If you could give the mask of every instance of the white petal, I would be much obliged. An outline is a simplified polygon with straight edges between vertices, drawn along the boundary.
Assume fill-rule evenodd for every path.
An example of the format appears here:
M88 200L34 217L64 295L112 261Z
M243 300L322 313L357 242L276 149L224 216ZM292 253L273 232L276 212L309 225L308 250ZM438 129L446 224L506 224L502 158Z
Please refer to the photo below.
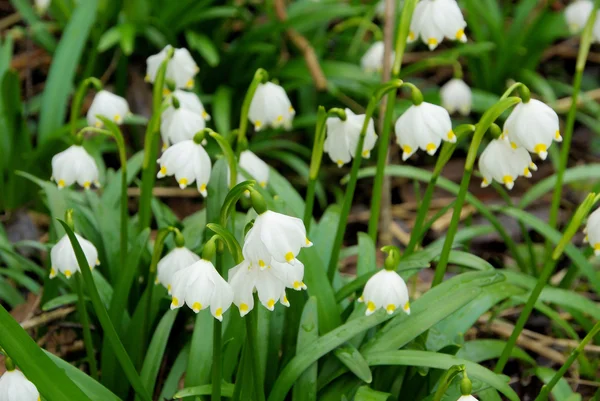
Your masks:
M95 116L101 115L113 121L118 124L122 123L125 116L127 116L130 112L129 106L127 102L124 98L114 94L105 90L102 90L96 94L87 114L87 119L88 125L99 127L103 126L103 122Z
M23 373L17 370L5 372L0 378L0 401L37 401L40 399L40 395L34 384L27 379L23 374Z

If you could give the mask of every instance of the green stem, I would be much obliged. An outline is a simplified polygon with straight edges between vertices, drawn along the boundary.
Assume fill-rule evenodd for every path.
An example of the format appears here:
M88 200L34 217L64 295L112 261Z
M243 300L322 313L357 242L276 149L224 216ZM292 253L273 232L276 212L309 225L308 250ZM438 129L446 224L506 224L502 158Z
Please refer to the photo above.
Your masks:
M238 144L236 148L237 152L241 151L239 145L246 140L246 135L248 124L248 115L251 103L257 88L259 84L268 82L269 77L267 71L259 67L255 73L253 79L245 96L242 106L240 121L238 132Z
M212 374L212 394L211 401L221 401L222 364L222 322L216 319L215 320L213 326L213 351ZM220 276L222 273L222 268L223 254L219 251L216 255L215 267Z
M577 109L578 99L580 92L583 75L586 63L592 40L594 26L600 1L596 0L592 11L585 27L582 33L580 46L577 58L573 86L571 104L567 116L561 149L558 167L556 173L556 183L554 189L548 223L551 228L556 228L561 200L564 178L564 174L567 167Z
M432 284L432 288L442 282L447 266L452 245L457 231L461 213L468 189L479 147L485 133L495 120L505 111L509 108L519 103L521 99L514 97L499 100L493 107L486 111L476 126L472 141L466 159L463 176L456 200L450 225L448 229L439 262L436 267L434 278Z
M372 189L371 214L368 227L368 234L376 243L380 213L382 192L385 168L387 161L387 157L395 105L397 94L397 90L392 90L388 95L387 103L385 111L383 130L379 139L377 163L377 169ZM405 0L403 8L401 18L396 40L395 56L391 78L396 79L400 76L400 72L410 26L411 19L418 0Z
M264 381L262 375L260 356L258 352L259 348L257 334L257 320L258 312L255 306L254 310L247 314L245 318L246 323L247 339L246 347L248 351L248 356L252 362L253 367L252 371L254 380L255 393L256 401L265 401L265 397L263 385ZM256 306L261 305L257 302L255 302Z
M365 113L365 117L355 152L351 170L350 178L348 182L337 229L327 273L330 281L332 281L337 269L338 261L349 214L353 199L358 177L358 173L362 159L362 152L364 141L369 123L376 108L382 97L391 91L395 92L398 88L402 86L403 82L396 79L380 86L370 100ZM409 3L413 0L408 0Z
M210 129L204 129L205 132L217 142L221 149L224 155L227 160L230 172L229 189L232 189L236 185L237 175L237 167L238 163L234 152L230 144L223 136L216 132Z
M598 321L580 343L572 352L569 357L547 384L543 386L540 392L534 401L545 401L554 387L563 376L578 357L584 350L585 346L600 332L600 321Z
M94 77L89 77L81 82L77 90L72 102L70 114L70 124L71 134L76 137L77 125L77 120L79 116L84 98L86 93L89 86L94 86L97 91L101 91L103 86L100 80Z
M332 30L333 33L338 34L350 28L357 27L359 28L358 34L360 30L371 32L375 41L383 41L383 33L380 27L369 18L369 16L364 16L362 17L356 17L350 18L334 26ZM360 44L361 40L359 40L356 42ZM355 45L353 40L351 46ZM363 37L363 35L359 37Z
M77 307L82 325L85 349L87 354L91 377L98 381L98 370L91 331L89 318L86 307L85 298L80 275L75 273L75 286L78 298L78 302Z

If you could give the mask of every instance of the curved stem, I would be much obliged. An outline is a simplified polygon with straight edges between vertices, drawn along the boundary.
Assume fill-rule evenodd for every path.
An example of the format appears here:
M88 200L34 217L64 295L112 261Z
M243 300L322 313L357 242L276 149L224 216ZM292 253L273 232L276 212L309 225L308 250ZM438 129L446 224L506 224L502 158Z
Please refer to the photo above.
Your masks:
M356 17L350 18L338 24L333 27L332 32L336 33L340 33L347 29L355 27L364 27L364 31L369 31L373 34L373 38L377 41L383 41L383 33L380 27L370 19L366 15L362 17Z
M264 381L262 375L260 357L258 354L257 322L258 311L255 307L245 318L246 323L247 339L246 347L248 351L248 355L252 363L253 367L252 371L253 375L255 392L256 401L265 401L265 397L263 385ZM255 301L255 305L259 305L261 304Z
M362 159L362 154L363 146L368 126L374 112L381 98L389 92L395 92L398 88L402 86L403 82L396 79L380 86L370 100L365 113L365 117L355 152L349 181L348 182L338 225L328 268L328 277L331 282L337 268L340 250L341 248L349 214L353 199L358 177L358 172Z
M513 92L517 90L521 95L523 98L523 102L528 102L530 97L530 92L527 86L524 84L520 82L515 82L517 83L512 84L503 94L499 100L500 101L505 99L509 97Z
M372 190L371 215L369 220L368 231L369 236L376 242L379 221L384 174L388 151L391 131L397 93L397 89L391 91L388 95L385 112L383 130L379 139L377 162L377 168ZM401 18L396 40L395 57L392 69L392 79L397 79L400 75L401 66L409 32L411 19L418 0L405 0L403 8Z
M94 86L97 91L101 91L103 86L100 80L94 77L89 77L81 82L77 90L72 102L70 113L70 120L71 134L76 137L77 123L77 119L80 113L84 97L86 93L89 86Z
M267 82L269 78L267 71L259 67L255 73L253 79L245 96L242 107L240 119L240 123L238 131L238 144L236 147L237 154L240 151L239 144L244 142L246 138L246 133L248 125L248 115L251 103L257 88L259 84Z
M223 136L216 132L210 129L204 129L205 132L217 142L227 160L230 172L229 183L229 189L233 188L236 184L237 170L237 160L234 152L231 146L227 140Z
M79 313L83 331L84 343L87 355L88 362L89 364L91 377L98 380L98 369L94 349L90 326L89 316L87 312L85 301L85 297L81 280L80 274L75 274L75 286L78 299L77 308Z

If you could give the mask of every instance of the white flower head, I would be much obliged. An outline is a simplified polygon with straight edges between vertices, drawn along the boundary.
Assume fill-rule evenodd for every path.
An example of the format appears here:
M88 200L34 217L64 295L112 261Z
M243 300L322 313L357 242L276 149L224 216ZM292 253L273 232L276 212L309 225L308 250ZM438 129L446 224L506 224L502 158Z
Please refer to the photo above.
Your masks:
M36 10L38 14L45 14L45 13L49 7L51 2L51 0L35 0L34 2L35 10Z
M89 189L92 183L98 187L100 186L98 179L99 172L95 161L81 145L73 145L64 151L57 154L52 158L52 179L56 182L59 189L70 186L76 182L85 189Z
M365 71L370 73L373 72L380 72L383 70L384 62L384 41L378 41L373 43L361 59L361 68ZM395 53L392 49L388 63L392 65L395 57Z
M40 395L35 385L25 377L23 373L15 369L11 371L6 371L0 378L0 401L40 401Z
M95 96L87 114L87 121L89 126L102 127L103 123L96 115L100 115L112 120L118 124L122 123L124 117L130 114L129 106L126 99L105 90L101 90Z
M170 112L165 118L161 118L161 135L165 148L171 145L184 141L193 139L194 135L203 130L206 126L205 119L199 114L189 109L181 107Z
M199 68L192 57L188 50L184 48L175 48L172 59L168 62L165 78L174 82L176 88L193 88L194 84L194 76L199 72ZM150 82L154 83L160 65L164 61L171 46L167 45L163 50L157 54L148 57L146 62L147 66L146 80Z
M179 103L179 107L190 111L196 114L201 116L205 121L209 121L211 118L209 114L206 111L201 101L198 96L194 93L178 89L169 96L175 97ZM170 103L166 110L162 113L161 120L162 121L169 119L176 110L174 106Z
M294 263L301 248L313 246L306 236L306 230L303 221L300 219L275 212L267 210L256 218L253 226L246 235L243 247L243 256L254 266L259 266L260 270L269 267L272 259L280 263Z
M467 38L465 34L466 23L456 0L421 0L416 7L412 19L408 39L410 43L420 38L428 46L430 50L434 50L442 41L444 37L450 40L457 40L461 42L466 42Z
M478 401L474 396L470 395L461 395L457 401Z
M528 102L518 104L509 116L504 125L503 136L507 136L513 148L522 147L532 153L538 154L541 159L545 160L547 156L547 151L553 141L561 142L562 138L560 134L559 118L554 110L539 100L532 99Z
M430 103L424 102L419 105L413 105L396 121L395 130L397 142L403 152L402 159L406 160L420 148L425 151L430 155L434 155L442 141L456 142L456 136L452 129L452 124L447 110L440 106L434 105Z
M283 127L290 130L295 111L284 89L280 86L271 82L267 82L259 84L253 97L249 110L248 117L253 124L256 132L268 126L275 128Z
M51 249L50 257L51 261L50 278L56 277L59 272L63 273L66 278L70 278L73 274L80 271L79 265L77 261L73 247L66 233ZM92 269L100 264L98 257L98 252L95 246L89 241L77 234L75 235L85 255L87 262L91 270Z
M373 314L377 309L382 308L386 310L388 314L392 314L396 309L401 308L408 314L410 314L410 307L408 289L403 279L394 271L382 269L370 278L366 284L362 296L358 301L365 302L367 307L366 312L367 316Z
M344 121L336 117L329 117L326 122L327 130L327 137L324 143L324 151L328 153L331 159L340 167L351 161L355 154L363 124L366 116L364 114L360 115L356 115L349 109L345 109L347 119ZM369 158L371 150L374 148L377 138L375 131L373 119L371 119L368 124L361 155L365 158Z
M198 190L205 198L207 195L207 185L209 181L212 167L210 157L202 145L194 142L194 140L187 140L177 143L167 149L157 161L160 165L160 169L157 175L158 178L174 175L182 190L196 181Z
M451 114L457 111L465 116L470 113L472 104L472 92L469 86L461 79L456 78L447 82L440 90L441 101L444 108Z
M579 32L583 29L587 22L592 12L593 8L593 2L589 0L577 0L567 6L565 10L565 18L570 31L574 34Z
M179 271L187 267L200 260L200 257L185 247L176 247L158 262L157 267L157 276L156 283L162 284L167 290L170 295L172 291L173 281L174 275Z
M487 187L494 180L505 185L508 190L512 189L514 185L514 181L520 176L531 177L531 169L536 170L537 166L533 163L529 154L524 148L518 148L514 149L507 140L503 138L492 140L480 156L479 161L479 169L483 177L481 187Z
M583 231L586 233L585 241L589 243L592 247L596 256L600 255L600 208L596 210L588 216L587 223Z
M246 150L241 152L238 168L243 168L262 188L266 188L269 179L270 169L268 165L251 151ZM237 184L247 180L247 178L238 170L237 177Z
M173 278L171 310L181 307L185 303L196 313L210 307L210 311L213 316L221 322L223 319L223 314L228 310L231 305L234 295L233 291L229 283L220 276L211 262L202 259L180 270L174 274Z

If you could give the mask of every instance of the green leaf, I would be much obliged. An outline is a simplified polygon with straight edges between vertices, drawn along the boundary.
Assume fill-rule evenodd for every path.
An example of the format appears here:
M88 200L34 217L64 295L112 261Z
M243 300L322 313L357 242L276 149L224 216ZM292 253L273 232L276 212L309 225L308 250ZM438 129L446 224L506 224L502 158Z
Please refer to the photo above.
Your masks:
M242 250L238 242L232 234L221 225L211 223L207 224L207 228L220 236L225 242L229 250L233 257L236 264L241 263L244 259L242 254Z
M67 294L56 297L42 305L42 311L48 311L56 308L74 304L77 303L78 299L77 294ZM86 299L89 300L89 298Z
M277 170L270 168L269 179L269 185L280 198L285 202L286 206L290 209L291 213L294 217L302 218L304 211L304 200L286 178L281 175Z
M125 23L118 26L120 36L119 38L120 46L124 54L124 55L128 56L132 54L134 50L135 39L136 33L135 25L130 23Z
M102 53L111 48L115 46L120 41L121 33L118 27L112 27L103 33L103 35L101 36L97 46L98 53Z
M189 30L185 32L185 36L190 48L198 51L210 67L215 67L219 64L220 60L219 53L215 45L208 36L194 32L194 31Z
M466 342L461 348L456 355L457 357L478 363L499 358L506 344L506 342L502 340L490 339L477 339ZM536 364L535 360L524 351L521 349L516 347L512 349L511 356L514 358L519 359L532 365Z
M71 400L92 401L82 391L65 373L62 369L58 368L44 352L3 307L0 304L0 345L13 360L26 377L35 384L38 390L47 401L60 401Z
M356 272L357 276L361 276L370 273L375 272L377 268L376 263L376 250L374 242L368 234L360 232L358 235L358 259Z
M190 388L186 388L177 392L173 397L173 399L178 399L191 396L210 395L213 386L209 384ZM231 384L223 383L221 387L221 392L223 397L232 397L233 395L234 386Z
M52 54L56 48L56 41L54 37L45 26L45 25L33 8L31 2L27 0L11 0L10 2L26 22L33 35L34 40L40 44L47 51Z
M207 309L198 313L195 317L195 323L192 335L191 345L187 367L185 381L185 387L191 387L200 386L210 382L211 364L207 362L212 360L213 350L213 339L211 334L213 331L213 327L215 320ZM176 398L182 392L179 392L173 397Z
M319 336L318 324L317 297L310 297L306 303L302 312L298 334L296 354L299 355L312 347L313 343L318 340ZM292 399L292 401L317 401L317 384L318 364L315 362L306 369L300 376L294 385Z
M170 370L167 377L164 381L160 395L158 400L172 399L174 394L176 393L179 387L179 383L185 372L189 357L190 347L188 343L179 353L176 359L171 365Z
M558 382L552 390L551 392L553 396L556 401L566 401L581 400L581 395L574 392L571 388L571 386L567 380L563 376ZM550 368L544 367L537 367L535 370L535 374L544 384L548 384L553 377L556 373L556 371ZM570 398L574 396L578 398Z
M217 89L213 96L213 100L212 107L213 107L212 116L217 132L224 134L222 135L228 134L231 130L231 115L232 117L231 108L233 91L229 86L220 85Z
M38 294L40 290L40 285L34 280L25 274L19 271L13 270L6 268L0 268L0 275L7 277L14 281L17 285L25 287L26 289L35 294Z
M2 300L9 304L9 306L14 307L25 302L25 300L18 290L8 283L4 278L0 277L0 300Z
M55 52L46 83L42 99L38 138L39 144L48 141L55 132L60 129L64 122L69 97L73 84L77 67L91 29L94 24L98 4L98 0L87 0L79 3L62 34L62 38Z
M391 396L391 394L373 390L367 386L361 386L357 391L354 397L354 401L387 401Z
M335 349L334 354L342 363L361 380L366 383L371 383L373 379L371 371L368 364L365 359L355 346L350 343L347 343Z

